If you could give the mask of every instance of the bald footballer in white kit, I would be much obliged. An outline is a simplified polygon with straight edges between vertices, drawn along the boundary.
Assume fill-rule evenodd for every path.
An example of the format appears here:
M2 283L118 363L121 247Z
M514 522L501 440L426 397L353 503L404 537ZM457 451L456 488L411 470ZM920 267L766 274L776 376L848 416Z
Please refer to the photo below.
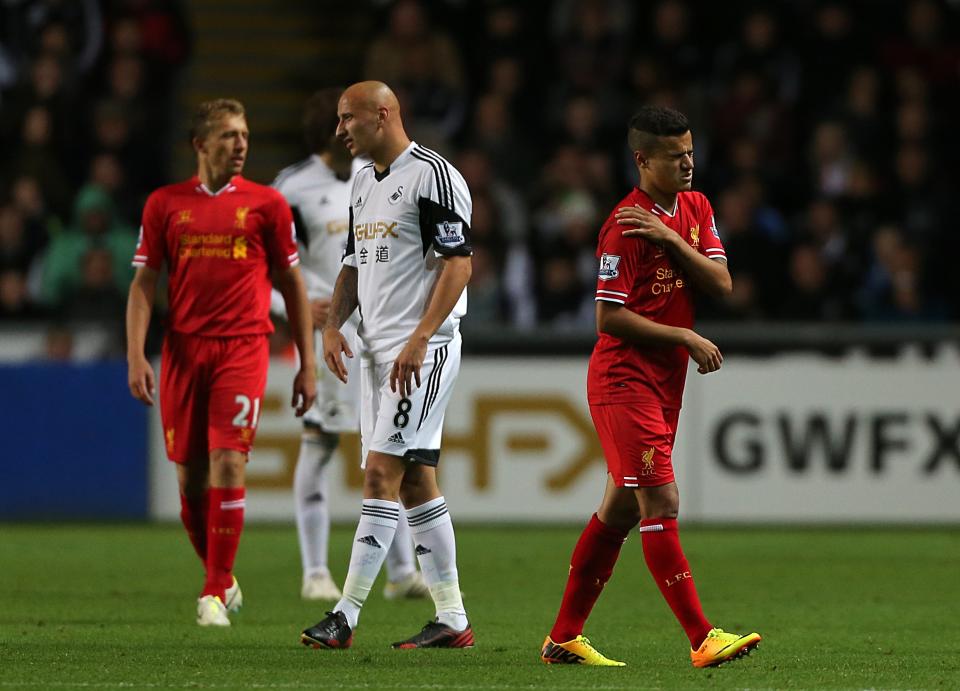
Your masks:
M354 311L359 308L358 351L361 385L361 437L365 463L364 498L342 597L324 620L302 632L301 642L313 648L349 648L361 610L393 539L403 500L421 570L435 604L436 618L417 634L393 644L393 648L469 648L475 641L460 595L453 524L436 480L444 415L459 368L461 342L458 323L466 311L466 287L471 275L470 221L472 208L470 193L460 173L441 156L411 141L403 128L397 96L382 82L361 82L348 88L339 99L337 134L353 155L368 155L373 162L357 171L351 195L350 233L322 339L325 364L343 381L350 379L343 357L354 358L354 349L340 329Z
M356 160L336 136L338 101L343 89L327 88L315 92L308 100L304 110L303 129L310 156L280 172L272 185L286 197L293 212L303 273L315 327L319 331L326 321L348 234L350 195L354 174L365 162ZM302 565L302 598L310 600L339 600L341 593L330 573L327 562L330 526L327 466L339 443L339 434L359 431L359 382L356 377L344 384L323 365L318 373L317 400L303 417L303 432L294 478L295 511ZM405 519L398 521L397 537L386 555L387 579L383 595L388 599L427 597L429 592L415 564L410 532ZM343 325L344 337L354 344L359 315L354 313ZM275 292L273 303L274 312L283 314L283 299ZM318 361L322 359L321 339L317 337Z

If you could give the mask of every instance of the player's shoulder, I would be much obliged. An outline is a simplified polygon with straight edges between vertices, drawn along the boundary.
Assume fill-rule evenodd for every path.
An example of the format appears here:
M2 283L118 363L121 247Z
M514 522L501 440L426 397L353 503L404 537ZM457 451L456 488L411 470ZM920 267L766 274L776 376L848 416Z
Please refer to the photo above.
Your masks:
M462 213L464 205L469 209L472 204L470 191L465 180L459 171L445 158L438 153L414 142L410 150L411 169L417 171L418 178L431 190L430 195L442 206L450 210ZM424 187L421 187L421 194L424 195Z
M453 175L461 177L459 172L449 160L437 152L414 142L413 142L410 151L411 158L414 165L424 171L437 172L441 174Z
M271 184L271 187L278 189L282 192L286 192L290 188L294 188L300 185L307 178L318 173L318 160L313 155L306 158L281 169Z
M372 177L375 173L373 160L366 162L358 162L356 163L353 171L354 179L358 179Z
M616 227L616 213L621 207L632 206L640 202L641 198L638 192L638 189L635 185L628 193L612 206L603 224L603 231L612 226Z
M678 204L684 205L697 211L703 211L712 208L710 203L706 195L699 191L695 190L683 191L678 194Z
M267 203L285 202L285 198L279 190L272 186L259 183L244 178L236 177L233 183L236 187L237 191Z

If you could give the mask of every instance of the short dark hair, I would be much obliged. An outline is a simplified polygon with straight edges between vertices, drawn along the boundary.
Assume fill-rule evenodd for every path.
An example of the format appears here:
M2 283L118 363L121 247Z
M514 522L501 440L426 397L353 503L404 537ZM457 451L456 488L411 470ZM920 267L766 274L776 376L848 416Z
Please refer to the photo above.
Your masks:
M648 152L657 146L657 138L679 136L684 134L690 130L688 118L682 113L674 109L662 106L647 105L643 107L631 118L628 128L628 144L633 151L644 151Z
M211 130L215 121L226 115L239 116L245 116L245 109L241 102L235 99L227 98L220 98L203 102L198 105L192 116L189 134L191 143L194 138L205 139Z
M309 97L305 104L302 122L305 141L311 153L322 153L327 149L336 130L339 119L337 111L339 99L345 89L338 87L319 89Z

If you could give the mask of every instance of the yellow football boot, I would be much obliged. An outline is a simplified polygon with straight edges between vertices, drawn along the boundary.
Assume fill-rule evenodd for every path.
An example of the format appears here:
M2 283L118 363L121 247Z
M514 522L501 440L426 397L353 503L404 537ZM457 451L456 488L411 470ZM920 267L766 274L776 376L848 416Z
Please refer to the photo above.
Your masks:
M710 631L698 650L691 650L690 654L693 666L699 668L715 666L748 654L760 644L761 636L756 632L745 635L728 633L719 628L715 628Z
M582 635L578 635L575 639L562 643L556 643L549 636L545 639L541 651L541 660L548 664L575 664L597 666L610 666L614 667L625 666L625 663L607 658L593 647L588 639Z

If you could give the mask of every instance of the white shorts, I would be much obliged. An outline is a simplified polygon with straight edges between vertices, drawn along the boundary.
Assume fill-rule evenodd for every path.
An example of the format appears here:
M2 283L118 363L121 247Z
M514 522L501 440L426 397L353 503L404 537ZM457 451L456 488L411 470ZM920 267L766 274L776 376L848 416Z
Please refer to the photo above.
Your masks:
M324 361L322 339L320 332L315 332L315 346L317 361L317 397L312 407L303 415L304 425L322 428L325 432L337 433L356 432L359 427L359 375L356 328L355 320L351 319L340 328L355 356L351 358L341 355L348 372L348 381L345 385L329 369Z
M390 389L390 376L393 366L392 362L378 364L366 357L361 362L361 434L363 467L370 450L401 457L407 460L435 467L439 460L444 415L459 371L461 356L461 340L458 332L451 342L427 352L421 371L421 386L405 399Z

